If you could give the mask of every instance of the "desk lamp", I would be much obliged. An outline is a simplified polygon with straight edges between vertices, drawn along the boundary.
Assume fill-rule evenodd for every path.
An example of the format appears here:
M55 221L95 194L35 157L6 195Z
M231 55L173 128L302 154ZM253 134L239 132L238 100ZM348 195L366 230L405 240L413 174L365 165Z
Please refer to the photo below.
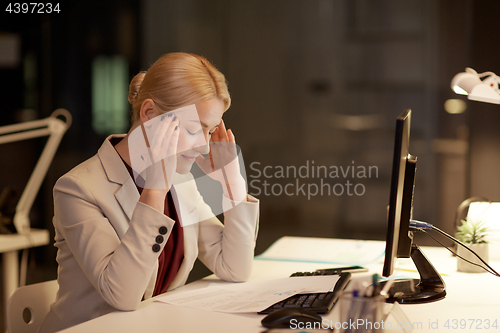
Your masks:
M64 109L57 109L48 118L0 127L0 144L20 141L33 138L48 136L49 137L23 192L17 205L13 221L17 233L24 234L30 232L30 226L29 213L40 187L62 138L67 129L70 127L72 118L70 113ZM57 117L61 116L65 117L65 122Z
M464 72L455 75L451 82L451 88L458 94L467 95L470 100L485 102L489 103L500 104L500 91L499 86L500 82L500 78L492 72L486 72L479 74L471 68L466 68ZM484 80L480 79L486 77Z

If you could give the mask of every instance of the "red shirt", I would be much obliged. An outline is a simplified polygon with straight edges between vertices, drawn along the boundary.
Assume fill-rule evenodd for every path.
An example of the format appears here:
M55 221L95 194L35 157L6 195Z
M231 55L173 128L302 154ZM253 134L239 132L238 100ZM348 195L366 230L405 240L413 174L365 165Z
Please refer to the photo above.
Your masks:
M172 195L173 188L171 188L165 199L164 214L172 219L176 222L169 237L165 246L159 256L158 263L159 264L156 283L153 294L155 296L166 292L168 287L175 277L181 265L184 255L184 243L183 228L178 221L178 217ZM131 167L124 161L124 163L130 175L133 179L133 172ZM143 188L136 185L139 193L142 193Z
M157 278L153 296L164 293L166 292L168 287L175 277L181 265L184 255L184 242L183 229L179 222L171 192L172 192L172 187L165 199L165 209L164 214L168 216L176 222L169 237L165 246L158 259L159 265Z

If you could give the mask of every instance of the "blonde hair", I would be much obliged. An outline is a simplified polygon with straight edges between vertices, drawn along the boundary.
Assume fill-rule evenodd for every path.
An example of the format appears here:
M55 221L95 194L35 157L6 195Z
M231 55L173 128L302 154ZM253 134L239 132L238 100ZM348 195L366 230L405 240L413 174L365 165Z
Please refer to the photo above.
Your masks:
M139 114L142 103L147 99L152 99L162 112L167 112L185 106L197 103L210 98L217 98L224 102L225 110L229 108L231 101L224 75L220 72L205 58L197 55L185 53L170 53L161 57L151 66L147 72L143 71L137 74L132 80L129 87L129 91L128 100L132 108L132 121L134 122L139 118Z

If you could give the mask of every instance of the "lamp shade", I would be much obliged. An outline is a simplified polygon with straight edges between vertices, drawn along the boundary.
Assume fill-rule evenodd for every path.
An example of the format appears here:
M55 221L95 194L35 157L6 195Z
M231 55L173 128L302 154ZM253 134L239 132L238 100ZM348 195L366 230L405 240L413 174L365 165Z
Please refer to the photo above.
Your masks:
M490 86L481 81L480 77L477 72L470 68L466 68L466 72L459 73L453 78L451 83L451 87L453 91L458 94L467 95L470 100L485 102L489 103L500 104L500 95ZM495 74L491 73L490 75L497 77Z
M475 86L469 94L468 97L471 100L497 104L500 104L500 95L495 92L492 88L487 85L483 83L480 84Z

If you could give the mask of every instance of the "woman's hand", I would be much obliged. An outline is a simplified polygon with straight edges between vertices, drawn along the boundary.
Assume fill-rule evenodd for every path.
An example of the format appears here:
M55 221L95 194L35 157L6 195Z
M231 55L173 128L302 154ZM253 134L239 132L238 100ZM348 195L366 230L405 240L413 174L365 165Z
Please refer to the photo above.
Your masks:
M177 145L179 134L178 126L179 121L172 112L158 116L137 127L130 135L128 141L130 157L135 180L137 185L144 188L140 201L159 209L163 207L165 195L169 190L172 185L177 163ZM155 201L161 206L156 207ZM150 198L146 202L143 200Z
M246 184L245 180L241 174L240 169L234 133L230 129L226 130L223 119L220 124L213 133L209 144L210 150L209 155L201 155L195 160L203 171L213 179L219 181L222 185L224 193L230 199L236 201L246 201Z

